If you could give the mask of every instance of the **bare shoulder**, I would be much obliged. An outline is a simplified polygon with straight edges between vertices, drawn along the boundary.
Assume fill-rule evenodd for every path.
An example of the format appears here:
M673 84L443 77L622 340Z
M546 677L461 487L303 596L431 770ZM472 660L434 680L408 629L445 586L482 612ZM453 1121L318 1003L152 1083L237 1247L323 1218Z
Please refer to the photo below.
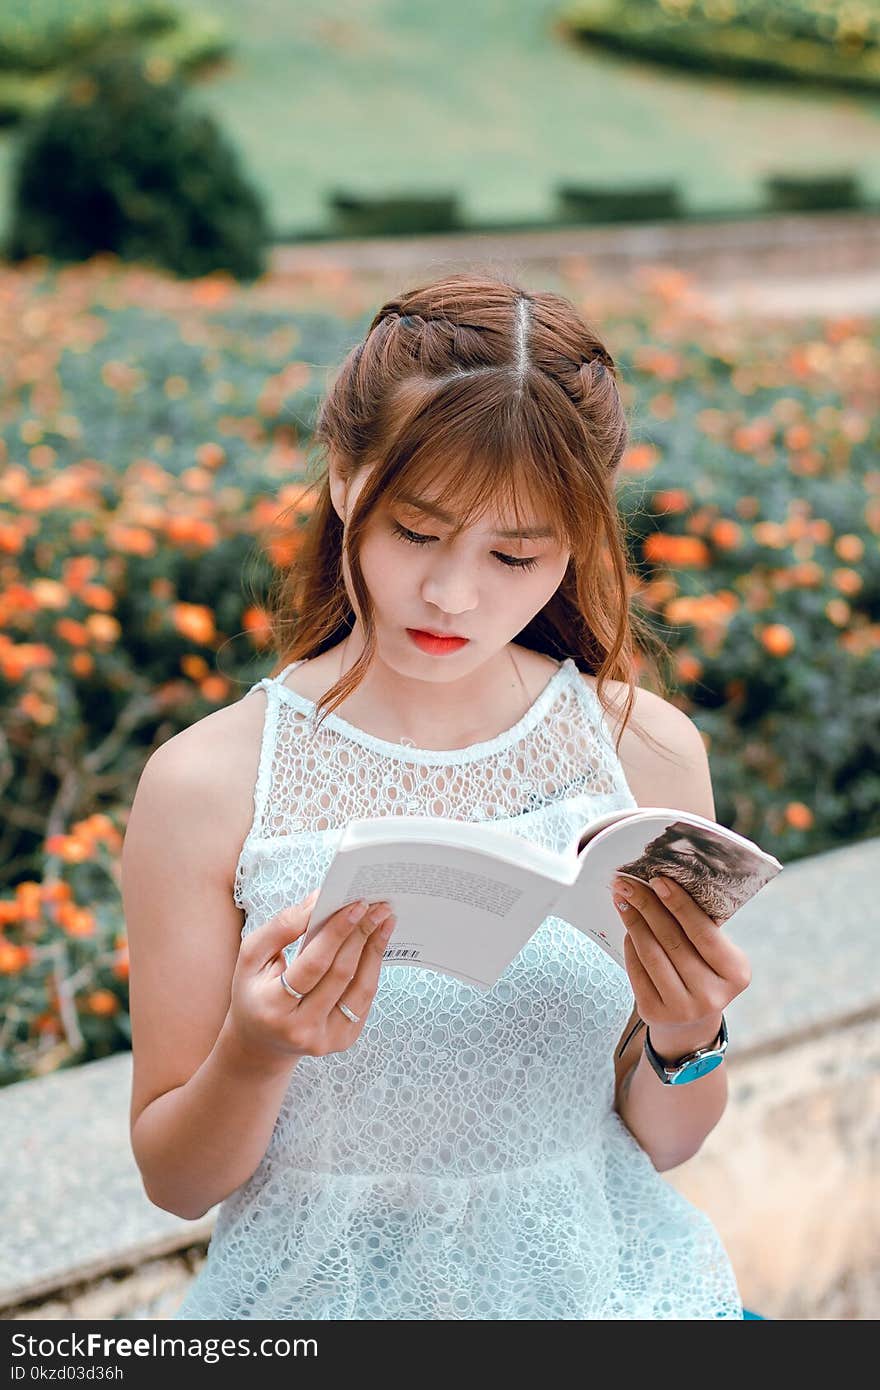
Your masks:
M173 766L177 779L185 778L187 784L203 797L210 810L212 857L216 856L213 867L231 890L242 845L251 826L253 814L253 793L257 778L267 699L265 690L258 689L222 708L210 713L167 740L152 756L167 766Z
M603 686L606 726L616 746L619 737L619 755L626 779L639 806L661 805L683 810L690 810L714 820L715 815L707 750L702 734L692 718L672 702L645 688L635 687L631 712L622 733L621 729L629 688L625 682L610 680ZM581 672L582 679L597 693L595 676Z

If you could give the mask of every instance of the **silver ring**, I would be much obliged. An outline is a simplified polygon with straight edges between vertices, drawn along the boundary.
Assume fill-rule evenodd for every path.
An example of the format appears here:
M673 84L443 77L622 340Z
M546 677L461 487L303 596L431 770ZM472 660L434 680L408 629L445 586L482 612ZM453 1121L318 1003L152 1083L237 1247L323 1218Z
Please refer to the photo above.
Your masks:
M298 1000L302 1000L304 995L295 990L286 980L284 971L283 969L279 977L281 984L287 993Z
M361 1022L360 1017L353 1012L346 1004L340 1002L338 1006L347 1018L356 1023Z

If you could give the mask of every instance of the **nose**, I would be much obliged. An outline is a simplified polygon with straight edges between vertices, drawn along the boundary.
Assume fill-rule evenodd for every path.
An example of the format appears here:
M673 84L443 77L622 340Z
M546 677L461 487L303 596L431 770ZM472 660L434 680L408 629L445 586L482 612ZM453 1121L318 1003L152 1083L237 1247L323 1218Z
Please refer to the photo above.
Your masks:
M450 615L468 612L477 606L478 585L468 566L452 556L432 557L430 571L422 583L422 597L425 602Z

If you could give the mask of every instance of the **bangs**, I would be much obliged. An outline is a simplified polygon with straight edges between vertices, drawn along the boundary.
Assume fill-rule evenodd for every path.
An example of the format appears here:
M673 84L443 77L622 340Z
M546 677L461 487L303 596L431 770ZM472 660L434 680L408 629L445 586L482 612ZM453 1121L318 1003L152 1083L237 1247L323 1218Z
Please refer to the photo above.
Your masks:
M525 530L531 527L549 528L553 539L561 548L573 549L572 520L577 511L568 495L571 472L559 466L558 460L568 452L563 442L553 440L543 423L532 429L527 394L511 402L507 379L497 407L486 404L487 381L476 382L471 378L444 384L439 393L432 382L433 394L399 431L377 472L376 487L384 502L406 504L409 497L432 503L453 517L454 534L475 524L489 513L503 525Z

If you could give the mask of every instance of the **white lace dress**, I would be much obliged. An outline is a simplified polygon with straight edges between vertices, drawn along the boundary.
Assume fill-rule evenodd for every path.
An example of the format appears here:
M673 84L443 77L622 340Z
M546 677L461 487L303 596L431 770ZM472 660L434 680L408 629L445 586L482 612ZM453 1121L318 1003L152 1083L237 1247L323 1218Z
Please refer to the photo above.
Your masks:
M565 920L549 915L489 991L414 966L383 964L376 995L359 1039L346 1051L302 1059L293 1072L267 1150L251 1178L221 1203L208 1255L175 1317L183 1319L742 1319L743 1313L733 1269L711 1221L670 1186L614 1111L613 1052L635 1002L626 973ZM267 700L253 824L241 851L233 896L246 913L242 937L320 884L345 825L355 817L402 814L439 815L493 825L558 852L567 851L583 824L608 810L635 805L597 698L570 657L559 666L524 717L495 739L452 751L425 750L376 739L334 714L315 730L315 705L282 683L299 662L256 684Z

